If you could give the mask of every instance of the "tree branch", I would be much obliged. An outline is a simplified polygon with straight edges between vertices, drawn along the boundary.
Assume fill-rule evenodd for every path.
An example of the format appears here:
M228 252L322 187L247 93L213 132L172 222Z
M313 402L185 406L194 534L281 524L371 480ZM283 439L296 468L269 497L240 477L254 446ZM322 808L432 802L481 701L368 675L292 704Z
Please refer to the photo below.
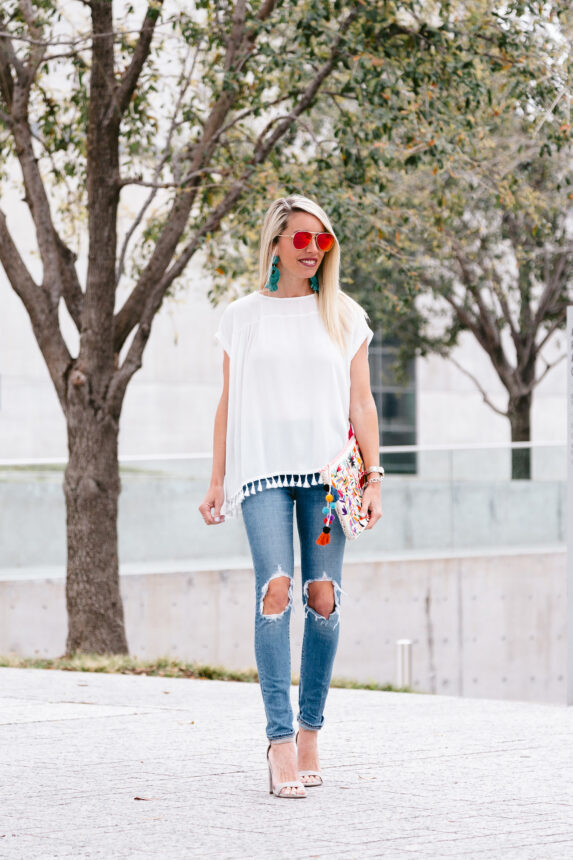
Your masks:
M27 78L31 84L35 77L37 70L44 58L46 49L46 45L41 44L40 39L43 35L42 28L37 24L35 11L30 0L19 0L19 7L22 12L31 35L31 47L29 53L29 59L24 68L24 76L22 82Z
M10 66L13 66L16 72L17 79L22 80L25 70L24 64L19 59L13 47L11 34L6 31L0 31L0 83L2 86L2 92L7 105L11 107L12 98L7 98L4 87L11 91L13 88L13 81L11 73ZM0 10L0 25L3 20L2 13Z
M506 356L495 321L491 319L491 314L481 296L480 287L475 285L461 253L458 249L454 249L454 255L460 267L466 290L470 294L477 304L479 324L473 332L489 356L501 380L508 390L512 383L512 377L513 369ZM459 317L460 308L446 296L456 311Z
M131 61L123 75L116 89L115 101L120 117L124 114L128 106L140 76L141 72L149 54L156 23L159 16L157 5L162 6L164 0L156 0L148 6Z
M47 366L64 413L67 409L66 378L72 359L60 331L56 306L52 304L46 292L34 282L25 265L8 229L4 212L0 209L0 260L12 287L24 304L30 318L35 336Z
M540 383L550 370L562 361L567 358L567 354L563 352L556 360L552 362L547 362L544 358L543 361L545 362L546 366L544 370L540 376L532 382L531 389L532 389Z
M2 122L8 129L12 129L13 125L13 123L11 117L7 114L4 111L0 110L0 122Z
M566 319L566 305L564 305L560 313L552 323L540 342L535 345L536 354L539 354L544 346L553 334Z
M170 146L177 125L176 120L181 104L193 77L200 46L196 46L195 52L189 72L184 77L180 89L161 157L155 168L153 184L154 191L148 195L124 237L116 274L116 286L118 285L123 273L128 246L131 239L142 220L145 213L156 195L157 187L157 179L169 157L171 150ZM120 189L128 182L120 180ZM185 63L191 51L190 45Z
M10 40L6 37L0 36L0 95L9 112L12 108L14 84L11 68L13 65L17 72L17 77L20 77L22 67L17 58L13 50Z
M573 264L571 247L567 247L558 257L550 278L547 278L543 292L540 298L537 310L535 314L533 324L536 332L539 326L543 321L548 312L559 297L563 284L567 279L568 272L571 268Z
M81 322L84 303L84 295L80 285L75 266L77 255L65 244L56 232L54 238L56 243L60 265L60 278L62 289L62 294L70 315L76 326L79 333L81 330Z
M22 171L26 195L25 199L29 207L34 222L38 244L43 266L43 288L48 291L53 307L57 305L60 296L59 273L59 262L54 238L56 231L53 222L48 199L33 148L31 131L27 116L30 81L24 88L17 82L14 91L14 98L12 114L13 122L12 128L13 138L16 145L16 152Z
M507 298L505 294L498 274L493 263L490 263L490 277L494 294L499 302L504 318L509 326L512 339L516 350L516 354L519 354L520 345L519 332L512 317Z
M130 185L134 185L156 189L181 189L181 182L173 181L163 182L159 182L151 180L147 181L140 177L126 177L120 181L120 187L124 187ZM185 180L187 182L197 177L211 175L224 177L229 175L229 170L219 170L211 168L205 168L186 175Z
M504 417L509 417L508 411L500 409L493 403L479 381L470 371L464 368L453 356L449 355L445 357L449 360L463 373L471 379L481 393L483 401L498 414Z
M266 0L262 4L260 9L256 16L258 20L262 21L267 19L274 9L276 5L276 0Z
M107 31L103 30L96 34L89 32L74 39L62 39L52 40L36 39L26 36L13 34L4 29L0 29L0 39L6 37L18 42L22 42L47 48L48 46L53 47L71 46L74 50L72 55L76 54L78 50L83 50L80 46L84 43L110 36L115 37L118 35L118 31L111 29ZM180 19L178 14L165 19L161 25L166 26ZM121 30L122 35L141 34L141 28L130 30ZM83 4L93 10L94 2L86 3ZM3 20L0 16L0 26ZM83 0L78 0L78 2L83 2Z
M244 39L245 23L246 5L245 0L236 0L233 12L231 33L228 38L224 64L224 71L226 75L231 71L238 51Z

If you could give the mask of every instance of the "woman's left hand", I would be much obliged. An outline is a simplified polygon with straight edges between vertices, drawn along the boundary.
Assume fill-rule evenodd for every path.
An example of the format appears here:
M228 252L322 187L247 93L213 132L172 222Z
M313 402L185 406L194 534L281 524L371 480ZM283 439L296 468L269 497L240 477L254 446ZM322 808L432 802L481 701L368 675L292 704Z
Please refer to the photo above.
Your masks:
M369 521L365 529L366 530L373 528L374 524L382 517L382 511L380 485L379 483L375 483L366 486L364 491L362 500L361 517L367 517Z

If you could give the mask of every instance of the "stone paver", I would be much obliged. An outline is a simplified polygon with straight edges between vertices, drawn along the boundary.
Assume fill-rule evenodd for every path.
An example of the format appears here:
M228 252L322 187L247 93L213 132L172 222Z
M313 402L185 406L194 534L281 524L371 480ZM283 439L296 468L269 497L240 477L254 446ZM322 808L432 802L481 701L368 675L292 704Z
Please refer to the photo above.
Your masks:
M573 856L573 710L558 706L334 689L330 693L320 747L326 785L309 791L306 800L284 800L268 795L263 712L258 685L35 670L0 669L0 858L30 860L101 858L108 860L216 858L445 858L487 860L564 860Z

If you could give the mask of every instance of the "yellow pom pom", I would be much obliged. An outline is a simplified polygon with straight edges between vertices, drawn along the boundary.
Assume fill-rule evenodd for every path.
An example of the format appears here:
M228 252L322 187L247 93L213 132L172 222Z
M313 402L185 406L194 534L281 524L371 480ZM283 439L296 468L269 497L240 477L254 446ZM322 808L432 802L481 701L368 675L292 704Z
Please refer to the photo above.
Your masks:
M326 501L329 502L333 501L334 499L333 495L329 493L326 496Z

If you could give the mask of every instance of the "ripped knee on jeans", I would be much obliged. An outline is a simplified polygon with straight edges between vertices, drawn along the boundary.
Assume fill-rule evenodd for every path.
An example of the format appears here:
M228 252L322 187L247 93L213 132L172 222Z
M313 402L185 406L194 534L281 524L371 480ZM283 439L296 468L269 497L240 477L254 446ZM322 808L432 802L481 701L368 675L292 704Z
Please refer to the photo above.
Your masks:
M322 578L306 581L304 588L304 596L307 609L311 609L318 615L327 620L333 615L338 612L340 599L340 586L334 580L330 579L324 570Z
M270 619L278 619L289 609L292 604L292 578L282 570L280 563L277 569L264 584L261 590L260 607L260 614Z

